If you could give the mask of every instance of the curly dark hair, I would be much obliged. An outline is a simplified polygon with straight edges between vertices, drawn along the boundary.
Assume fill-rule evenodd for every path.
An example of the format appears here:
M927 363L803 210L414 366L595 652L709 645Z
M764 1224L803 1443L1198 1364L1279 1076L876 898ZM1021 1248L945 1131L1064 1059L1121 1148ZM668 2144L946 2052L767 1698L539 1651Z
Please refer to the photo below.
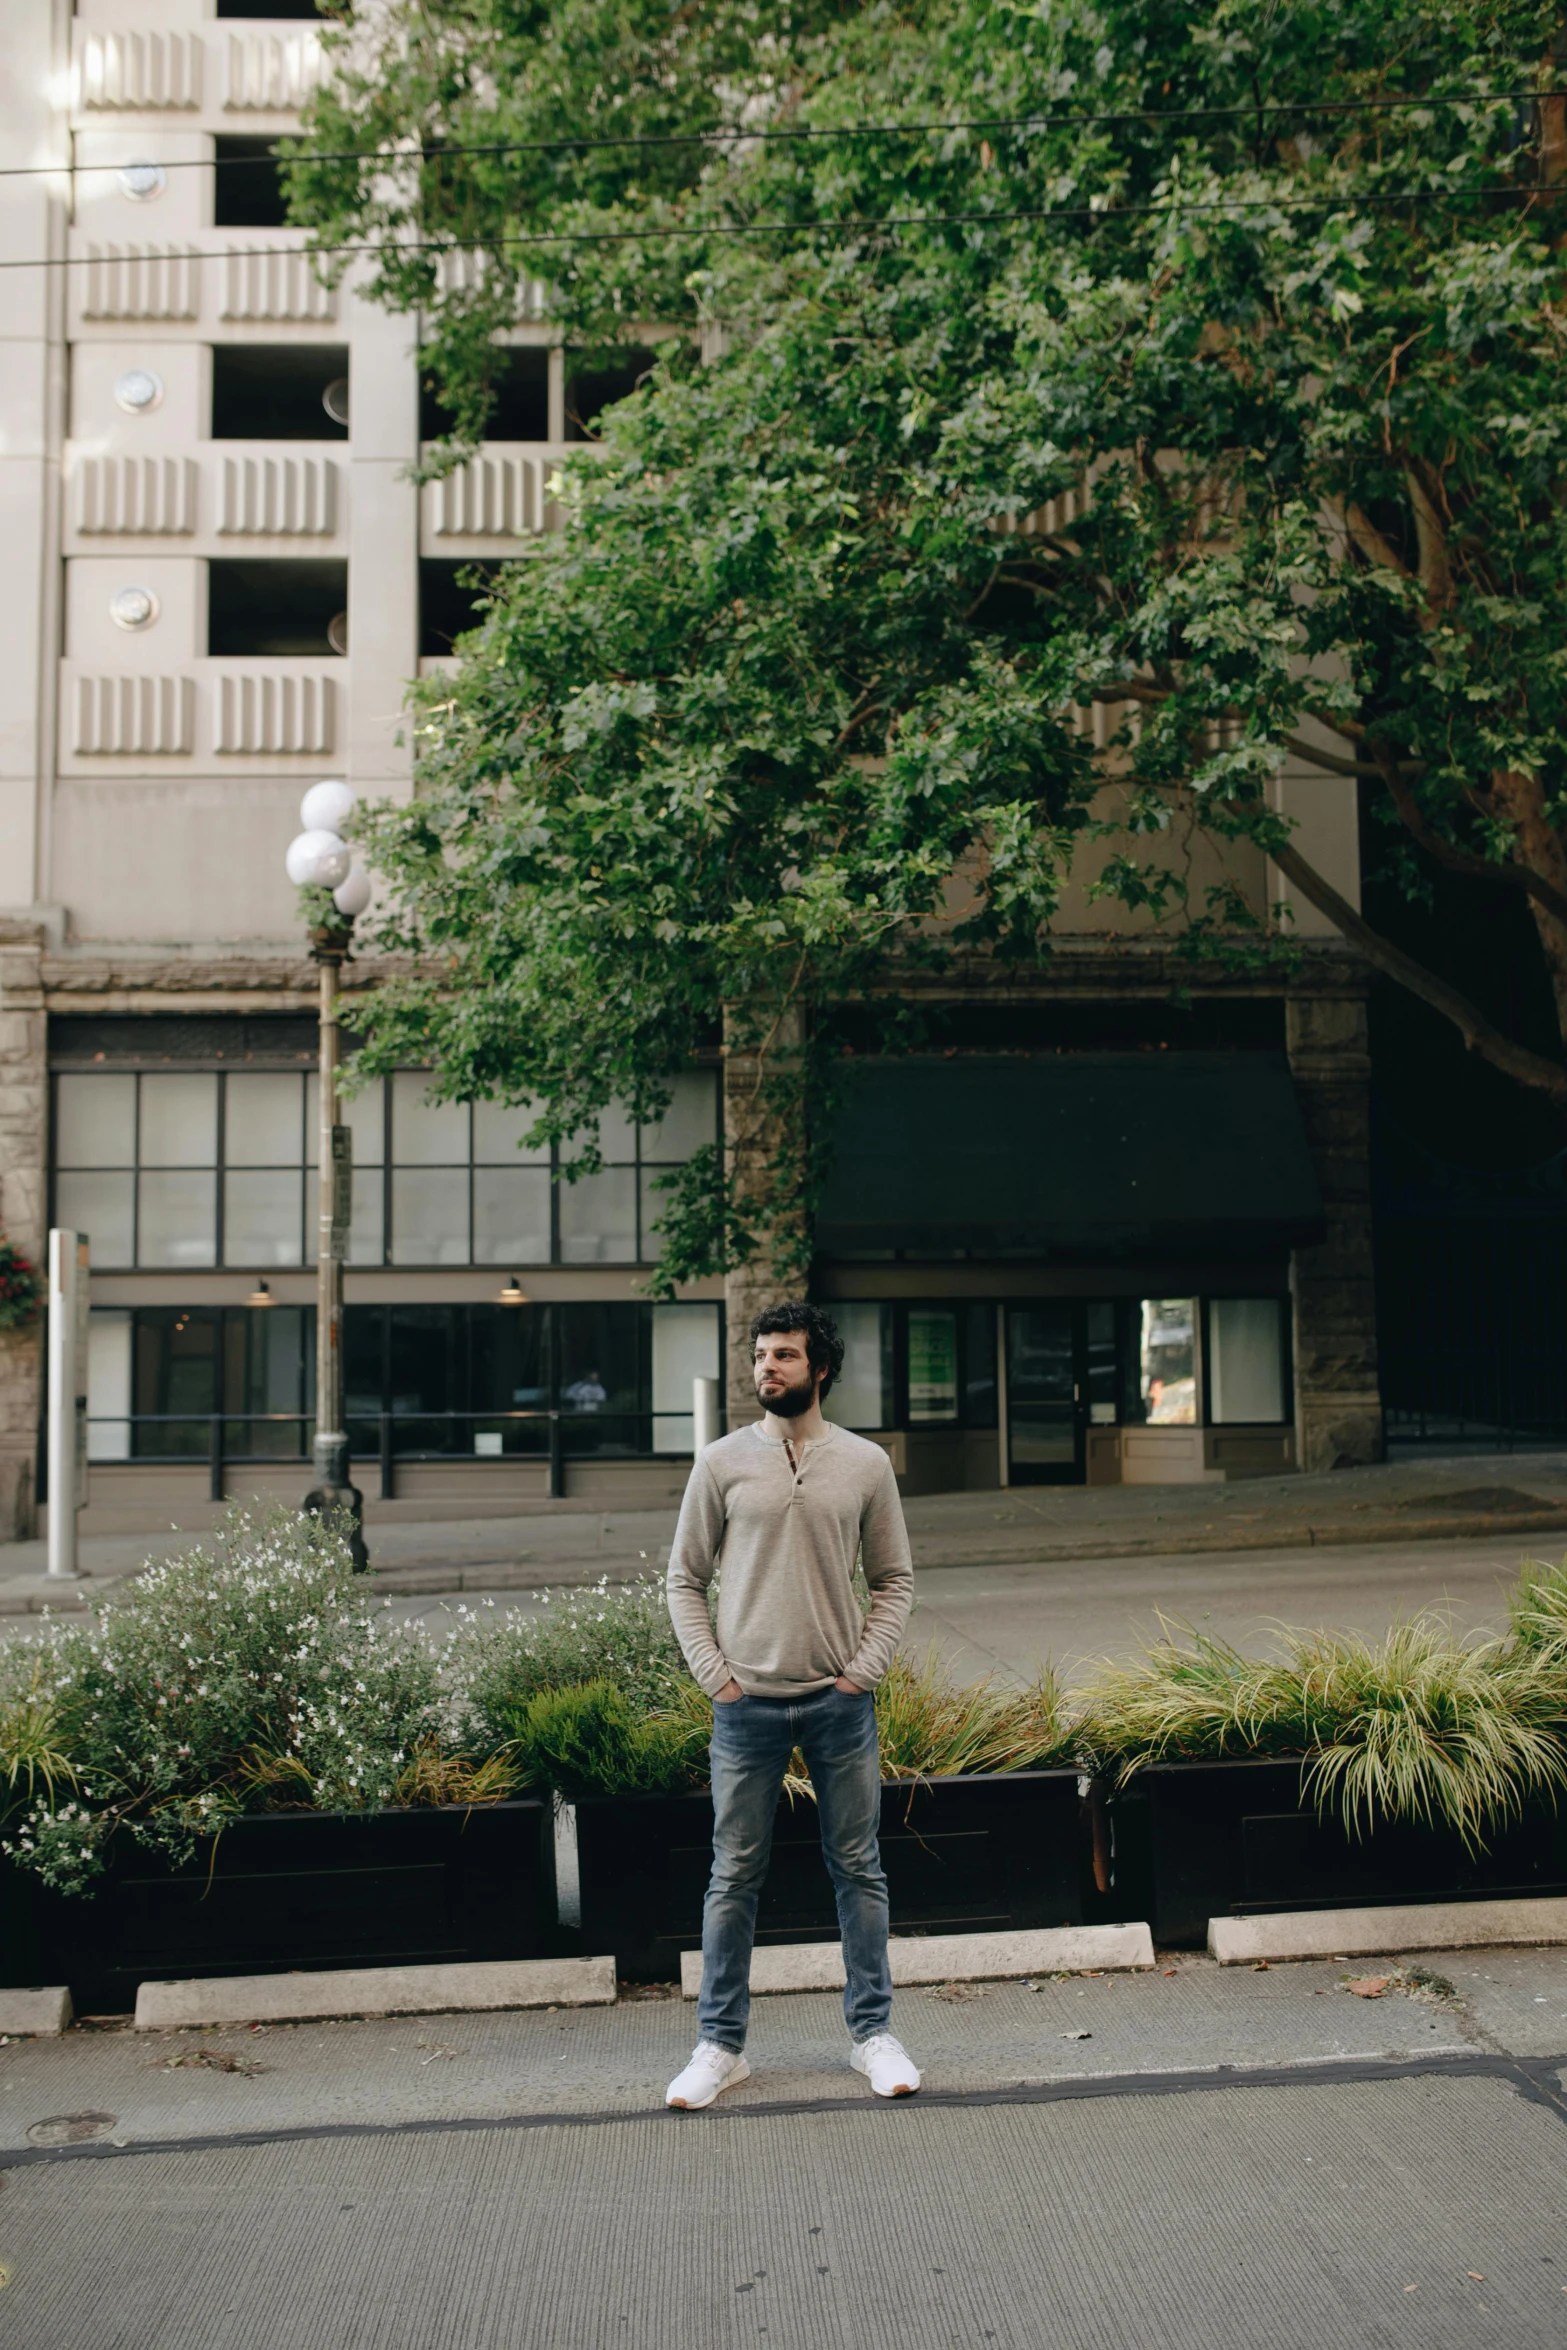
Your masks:
M758 1336L804 1332L808 1362L813 1370L827 1372L820 1385L820 1397L825 1399L842 1367L845 1348L834 1321L820 1308L804 1301L784 1301L757 1314L750 1324L750 1343L753 1350Z

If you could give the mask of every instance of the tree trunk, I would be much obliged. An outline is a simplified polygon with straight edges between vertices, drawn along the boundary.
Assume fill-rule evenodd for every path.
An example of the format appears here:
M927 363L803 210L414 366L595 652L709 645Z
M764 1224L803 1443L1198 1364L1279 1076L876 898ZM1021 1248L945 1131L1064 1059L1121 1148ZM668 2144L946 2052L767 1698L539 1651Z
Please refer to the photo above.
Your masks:
M1493 775L1491 797L1495 809L1515 827L1515 860L1548 880L1556 891L1567 894L1567 848L1546 815L1543 791L1537 776L1524 771L1499 771ZM1567 1044L1567 925L1533 897L1529 905L1542 944L1553 991L1559 1035Z
M805 1238L799 1218L779 1218L767 1203L776 1192L779 1168L803 1161L804 1137L798 1118L777 1102L778 1080L803 1045L803 1018L797 1006L764 1025L759 1038L755 1018L727 1005L724 1014L724 1120L726 1171L736 1215L753 1233L754 1247L746 1262L725 1277L726 1353L726 1425L731 1430L760 1417L751 1368L750 1324L755 1315L790 1292L775 1270L778 1261L803 1258Z

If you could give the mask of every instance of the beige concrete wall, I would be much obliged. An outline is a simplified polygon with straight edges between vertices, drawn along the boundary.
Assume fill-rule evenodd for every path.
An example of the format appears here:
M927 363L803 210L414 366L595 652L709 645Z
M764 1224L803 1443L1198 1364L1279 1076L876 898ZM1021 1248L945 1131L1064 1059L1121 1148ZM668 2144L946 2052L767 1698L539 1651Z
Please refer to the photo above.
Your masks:
M10 266L0 281L0 541L0 639L6 650L0 669L0 910L25 911L39 904L45 844L39 781L52 763L53 663L58 634L57 484L65 422L64 273L57 267ZM0 71L0 165L20 174L70 156L64 101L70 29L68 0L12 0L5 13L4 71ZM47 175L0 178L0 259L11 265L58 256L64 250L67 178Z

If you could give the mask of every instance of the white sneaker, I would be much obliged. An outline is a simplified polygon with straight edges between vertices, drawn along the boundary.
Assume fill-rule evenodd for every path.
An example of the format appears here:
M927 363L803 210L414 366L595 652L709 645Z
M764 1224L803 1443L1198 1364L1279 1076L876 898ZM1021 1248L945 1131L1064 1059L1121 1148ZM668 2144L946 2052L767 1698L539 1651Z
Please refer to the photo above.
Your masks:
M750 2067L743 2053L731 2051L709 2042L701 2042L697 2047L688 2065L670 2084L666 2093L667 2107L692 2110L709 2107L723 2090L739 2085L750 2078Z
M890 2032L883 2032L851 2047L851 2068L866 2076L874 2092L881 2097L905 2096L919 2091L922 2076L908 2053Z

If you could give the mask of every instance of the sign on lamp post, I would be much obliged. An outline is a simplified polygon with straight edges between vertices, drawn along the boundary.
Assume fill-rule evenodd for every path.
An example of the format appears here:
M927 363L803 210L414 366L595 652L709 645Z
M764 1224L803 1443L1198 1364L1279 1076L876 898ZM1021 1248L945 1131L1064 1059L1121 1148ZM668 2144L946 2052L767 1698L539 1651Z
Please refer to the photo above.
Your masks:
M48 1237L47 1403L48 1577L59 1579L77 1578L78 1513L87 1500L87 1366L89 1241L86 1234L54 1227Z

